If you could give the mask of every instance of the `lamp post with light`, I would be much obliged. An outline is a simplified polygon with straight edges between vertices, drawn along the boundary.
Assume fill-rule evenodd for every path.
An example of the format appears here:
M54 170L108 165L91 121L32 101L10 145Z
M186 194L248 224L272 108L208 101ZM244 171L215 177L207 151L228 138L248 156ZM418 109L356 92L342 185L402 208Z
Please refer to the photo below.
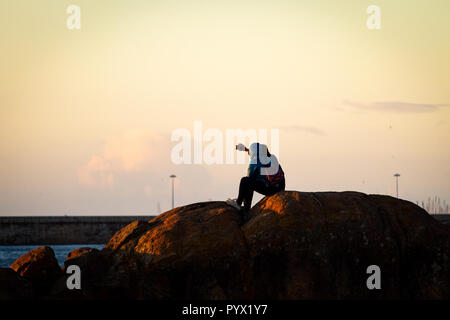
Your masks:
M397 172L396 174L394 174L395 179L396 177L396 193L398 199L398 179L400 176L399 172L398 174Z
M174 207L174 180L176 177L177 176L173 174L171 175L170 176L171 180L172 194L172 210Z

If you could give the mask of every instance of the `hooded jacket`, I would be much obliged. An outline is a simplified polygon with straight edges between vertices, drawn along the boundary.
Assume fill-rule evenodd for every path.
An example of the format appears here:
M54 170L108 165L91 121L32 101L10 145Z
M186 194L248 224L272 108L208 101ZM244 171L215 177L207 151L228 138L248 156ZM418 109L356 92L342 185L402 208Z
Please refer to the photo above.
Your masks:
M249 164L247 175L252 179L256 181L264 183L265 186L276 186L281 183L284 179L284 173L275 155L270 154L266 145L258 143L254 143L250 145L249 152L250 159Z

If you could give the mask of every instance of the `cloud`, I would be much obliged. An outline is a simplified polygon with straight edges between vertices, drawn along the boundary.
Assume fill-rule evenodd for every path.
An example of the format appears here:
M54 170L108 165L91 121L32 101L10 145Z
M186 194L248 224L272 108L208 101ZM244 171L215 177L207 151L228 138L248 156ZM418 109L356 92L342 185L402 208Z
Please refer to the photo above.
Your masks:
M280 130L291 132L299 131L319 136L324 136L325 134L325 132L320 129L316 127L308 126L292 125L290 126L286 126L280 127Z
M102 157L98 156L93 156L88 163L78 170L78 180L80 184L85 185L93 186L97 185L108 186L112 186L114 183L114 167L112 163L106 159Z
M405 113L422 113L433 112L437 111L441 107L449 106L447 104L423 104L411 103L407 102L393 101L375 102L367 104L345 100L343 102L344 105L366 110L382 112Z
M165 159L164 154L168 154L168 148L164 146L164 142L169 140L166 136L152 134L147 131L130 131L121 136L110 138L105 145L101 155L93 155L89 161L82 167L78 171L78 180L80 184L91 186L107 186L111 187L115 184L117 176L124 173L129 173L147 171L155 171L163 165Z
M205 200L205 190L212 189L213 185L210 173L205 167L198 165L174 165L170 158L171 150L173 145L168 134L161 134L145 130L138 130L108 139L101 151L90 157L83 166L78 169L77 173L79 185L86 191L92 201L106 201L105 206L109 206L133 208L155 208L157 203L161 203L164 210L170 202L170 174L174 174L178 177L175 182L176 195L176 204Z

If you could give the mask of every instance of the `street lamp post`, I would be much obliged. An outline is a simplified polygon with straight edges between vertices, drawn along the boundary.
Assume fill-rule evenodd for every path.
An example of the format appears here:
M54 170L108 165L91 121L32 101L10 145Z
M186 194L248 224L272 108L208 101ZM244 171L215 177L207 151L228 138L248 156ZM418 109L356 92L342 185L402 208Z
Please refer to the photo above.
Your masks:
M170 175L171 180L172 194L172 210L174 207L174 180L176 177L176 175L172 175L174 174Z
M394 174L395 179L396 177L396 193L398 199L398 179L400 176L400 174L396 173L397 174Z

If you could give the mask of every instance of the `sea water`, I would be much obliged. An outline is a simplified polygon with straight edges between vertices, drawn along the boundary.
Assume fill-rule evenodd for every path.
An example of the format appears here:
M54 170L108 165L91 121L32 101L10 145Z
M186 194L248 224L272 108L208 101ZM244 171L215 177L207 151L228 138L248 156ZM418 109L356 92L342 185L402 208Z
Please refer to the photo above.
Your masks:
M45 245L14 245L10 246L0 245L0 267L5 268L9 267L15 260L29 251L36 248L40 247ZM62 266L68 253L73 250L82 247L86 247L95 248L100 250L104 248L104 244L91 244L87 245L79 244L72 245L47 245L52 248L55 253L55 256L60 266Z

